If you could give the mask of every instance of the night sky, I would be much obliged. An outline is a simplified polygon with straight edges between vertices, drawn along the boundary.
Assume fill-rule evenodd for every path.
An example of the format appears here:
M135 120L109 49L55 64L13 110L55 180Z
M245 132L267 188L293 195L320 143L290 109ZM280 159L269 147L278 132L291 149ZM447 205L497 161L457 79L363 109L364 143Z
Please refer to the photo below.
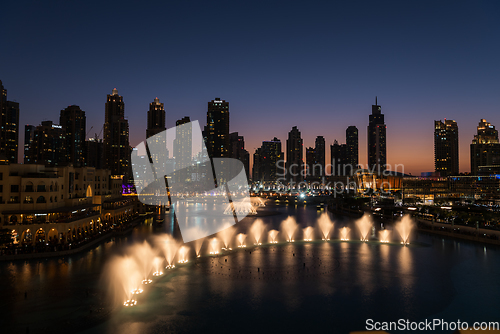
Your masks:
M389 164L405 163L405 172L433 171L433 121L439 119L456 119L460 128L460 171L470 171L469 146L479 121L483 117L500 128L500 3L413 1L345 1L336 3L303 1L232 1L203 1L173 1L150 4L142 2L126 5L118 1L102 4L98 2L46 2L4 1L0 7L0 78L8 92L8 99L21 103L20 142L22 148L25 124L38 125L43 119L58 122L60 110L74 103L86 111L89 136L99 132L103 126L105 98L115 86L124 98L126 115L130 124L130 142L133 147L145 139L146 113L155 96L165 103L168 127L174 126L177 119L187 115L205 125L207 102L217 97L230 101L230 130L245 136L246 146L251 155L261 142L276 137L282 140L284 151L288 131L296 124L302 133L305 147L313 146L316 135L324 135L328 147L336 139L345 143L345 127L356 124L360 131L360 163L366 164L366 129L375 95L386 116Z

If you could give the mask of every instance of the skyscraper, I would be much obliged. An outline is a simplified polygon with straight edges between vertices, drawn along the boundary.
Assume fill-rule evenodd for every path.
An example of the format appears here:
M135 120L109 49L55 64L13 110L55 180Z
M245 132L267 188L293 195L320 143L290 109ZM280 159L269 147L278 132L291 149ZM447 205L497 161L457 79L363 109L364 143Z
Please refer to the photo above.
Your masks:
M294 183L300 183L303 179L303 142L300 131L298 129L295 125L288 134L288 138L286 142L287 155L286 158L286 179Z
M435 171L440 173L441 176L458 175L459 173L459 158L458 135L458 128L457 123L453 120L447 120L443 121L435 121L434 136L434 149Z
M325 168L326 161L325 160L325 140L323 136L317 136L315 142L315 161L314 165L315 165L313 170L314 172L313 176L317 179L320 179L326 175Z
M372 113L369 117L368 134L368 168L375 173L379 174L385 170L387 162L386 147L386 126L384 122L384 114L381 113L381 107L377 103L377 97L376 100L376 104L372 106Z
M30 145L28 158L24 157L29 163L38 164L43 164L47 166L66 166L68 163L68 150L66 138L66 133L63 127L60 125L55 124L51 121L43 121L40 125L35 128L33 138Z
M247 177L249 177L249 152L245 148L244 136L238 136L238 132L230 133L230 157L239 160L243 163Z
M339 144L337 140L334 140L334 144L330 146L331 154L331 163L332 167L331 174L333 176L345 176L349 175L350 168L349 168L348 152L348 148L346 144Z
M124 106L123 97L119 95L117 90L115 87L110 95L107 95L107 101L105 105L105 112L104 135L103 148L104 152L105 168L110 169L112 175L126 175L129 171L131 149L129 145L129 127L128 122L124 116Z
M0 80L0 161L6 161L10 163L17 163L18 161L19 126L19 103L10 101L7 100L7 91L3 86Z
M85 166L86 152L85 153L86 147L85 139L86 133L86 120L85 111L82 111L79 106L72 105L60 111L60 120L59 122L65 131L66 135L66 151L68 155L66 160L75 167L81 167Z
M216 97L215 100L208 102L207 121L207 127L206 132L207 140L206 144L209 155L211 158L220 157L229 157L230 153L229 122L229 103Z
M492 125L484 119L481 119L477 128L477 135L475 135L470 146L471 174L478 175L479 167L484 166L489 166L500 165L500 145L498 136L498 132L493 125Z
M283 155L281 141L276 137L269 141L263 141L261 148L257 149L254 155L253 177L253 181L270 182L276 182L280 176L279 173L283 172L279 170L279 164L278 162L283 160Z
M356 126L349 126L346 130L346 158L349 170L346 172L350 175L352 174L353 170L358 168L359 161L359 157L358 152L359 151L358 144L358 130Z
M165 130L166 130L164 103L160 103L157 96L151 104L150 102L149 110L147 114L147 123L146 138L153 136Z
M35 163L32 161L33 157L32 149L33 145L34 135L36 127L32 125L25 125L24 147L24 164L26 164Z
M190 181L190 173L188 169L191 167L193 157L192 128L190 118L187 116L181 119L176 121L176 137L173 143L173 147L175 163L175 182L183 182Z

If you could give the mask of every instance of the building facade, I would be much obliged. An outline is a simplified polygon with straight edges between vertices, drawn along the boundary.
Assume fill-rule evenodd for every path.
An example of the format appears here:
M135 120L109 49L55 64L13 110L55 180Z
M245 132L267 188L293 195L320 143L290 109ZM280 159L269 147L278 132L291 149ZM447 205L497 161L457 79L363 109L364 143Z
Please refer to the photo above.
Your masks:
M210 158L226 157L230 157L229 116L229 102L216 98L208 103L207 120L206 134L207 140L206 144L208 152Z
M76 167L81 167L85 166L86 152L85 153L86 147L86 120L85 111L81 110L79 106L71 105L61 111L59 124L65 131L66 142L67 162Z
M498 132L493 125L492 125L484 119L481 119L477 128L477 133L474 137L470 146L471 172L472 175L478 175L479 173L480 167L493 166L500 166L500 143L498 137Z
M7 100L7 91L3 86L2 82L0 80L0 161L5 161L11 163L18 163L19 130L19 103L10 101Z
M110 170L113 175L126 175L129 171L131 150L129 144L129 127L128 122L125 118L123 97L119 95L116 88L112 90L112 94L107 95L107 101L105 105L105 112L104 135L103 146L104 164L105 168Z
M384 119L384 114L381 113L381 106L377 102L377 97L376 100L376 104L372 106L372 113L369 117L368 134L368 169L378 174L382 173L386 168L387 161L386 146L386 127Z
M288 134L288 138L286 142L286 180L292 183L296 184L303 181L304 172L303 149L303 142L300 131L298 129L295 125Z
M441 176L458 175L459 173L459 149L458 128L457 123L453 120L447 120L443 121L435 121L434 134L434 150L435 172L439 172Z

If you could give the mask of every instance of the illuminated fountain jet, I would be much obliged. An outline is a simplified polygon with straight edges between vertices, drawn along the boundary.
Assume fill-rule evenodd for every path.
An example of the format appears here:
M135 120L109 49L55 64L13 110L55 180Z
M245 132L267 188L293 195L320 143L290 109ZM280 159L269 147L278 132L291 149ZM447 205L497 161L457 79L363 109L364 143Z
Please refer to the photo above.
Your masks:
M155 271L153 272L153 276L159 276L163 275L163 273L161 269L162 268L164 259L161 257L155 257L153 261L153 266Z
M219 240L215 237L210 240L210 249L209 253L213 255L219 254L220 245L219 244Z
M324 212L318 219L318 225L320 230L322 234L322 240L326 241L331 239L330 238L330 234L333 228L334 224L331 220L328 214L329 213Z
M175 268L175 264L174 259L180 245L178 241L173 238L170 234L163 234L154 238L154 243L156 248L160 249L165 259L166 263L166 269L170 269Z
M245 241L246 237L246 235L242 233L239 233L236 238L237 240L238 248L242 248L246 247Z
M277 237L279 232L276 230L270 230L268 233L268 239L269 243L275 244L278 243Z
M289 216L288 218L281 223L281 228L288 242L294 242L294 235L297 228L297 224L295 220L292 216Z
M344 228L340 229L340 236L342 241L348 241L349 239L349 235L350 229L347 227L342 227Z
M222 241L223 245L222 250L231 250L231 242L236 231L235 227L233 226L228 226L220 231L217 235Z
M263 199L259 197L252 197L250 198L251 202L251 203L254 207L265 206L265 203Z
M304 238L304 241L312 241L313 239L314 231L313 227L309 226L303 229Z
M227 204L225 209L224 214L231 214L229 215L238 214L255 214L257 213L255 207L248 201L235 201L228 204Z
M257 245L261 245L262 243L262 237L264 233L266 228L265 225L261 219L257 219L251 226L249 230L249 234L252 236L255 242L254 244Z
M370 218L366 213L363 217L356 221L356 225L359 231L361 236L360 239L362 241L368 241L368 235L371 229L372 225L372 223Z
M402 239L401 244L406 245L410 244L409 243L409 239L412 227L413 224L410 216L409 215L405 215L401 220L401 221L397 223L395 228L399 233Z
M381 243L389 243L389 239L390 231L386 229L379 231L380 239L379 239Z
M189 247L185 246L183 246L179 248L178 253L178 263L187 263L188 261L188 253Z

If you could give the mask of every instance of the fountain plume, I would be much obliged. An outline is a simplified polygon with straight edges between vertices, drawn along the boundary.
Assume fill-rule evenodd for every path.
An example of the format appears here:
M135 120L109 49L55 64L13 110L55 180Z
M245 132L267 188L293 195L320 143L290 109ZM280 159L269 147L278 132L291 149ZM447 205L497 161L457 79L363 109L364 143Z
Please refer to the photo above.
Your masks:
M188 261L188 255L189 247L184 245L180 247L178 251L178 263L187 263Z
M273 229L268 232L268 242L271 243L278 243L278 241L277 237L279 232L278 231Z
M333 228L334 224L331 220L327 212L325 212L319 217L318 221L318 225L320 230L322 234L322 239L325 240L330 240L330 234Z
M356 221L356 225L360 233L361 238L360 236L361 241L368 241L368 235L372 226L372 223L370 218L368 214L364 214L360 219Z
M297 228L297 224L295 220L292 216L289 216L288 218L281 223L281 228L288 242L293 242L294 240L294 234Z
M254 223L251 226L249 231L254 240L256 245L261 245L261 240L263 235L265 231L265 225L262 219L256 219Z
M213 255L218 254L219 254L220 248L220 246L219 239L215 237L211 239L210 242L209 247L210 245L210 249L209 253Z
M314 231L313 227L309 226L303 229L304 241L312 241L313 239Z
M380 239L379 239L381 243L388 243L389 241L389 239L390 231L386 229L379 231Z
M246 246L245 242L246 236L246 235L242 233L239 233L237 236L238 247L241 248L247 247Z
M349 240L349 236L350 228L346 227L342 227L344 228L340 229L340 236L342 241L347 241Z
M402 241L401 243L404 245L408 245L409 243L409 239L413 223L411 218L410 215L405 215L396 225L396 229L399 233L401 237Z
M222 240L223 244L223 248L221 249L227 250L231 250L231 242L236 230L234 226L229 226L222 230L218 233L218 237Z

